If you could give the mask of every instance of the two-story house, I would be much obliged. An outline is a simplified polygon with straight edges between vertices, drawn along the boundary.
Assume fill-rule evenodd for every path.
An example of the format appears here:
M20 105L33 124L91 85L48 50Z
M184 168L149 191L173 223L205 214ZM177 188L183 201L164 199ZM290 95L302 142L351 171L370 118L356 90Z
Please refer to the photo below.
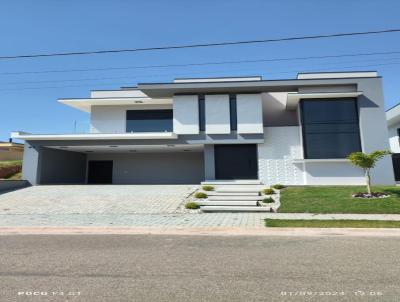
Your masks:
M23 177L33 184L77 183L148 184L161 183L165 184L198 183L205 180L254 180L269 184L281 183L287 185L356 185L365 183L363 172L349 163L345 156L354 151L371 151L389 148L381 79L376 72L336 72L332 73L301 73L296 79L264 80L259 77L188 79L177 79L171 83L143 83L134 88L127 87L118 90L92 91L90 98L76 99L59 99L61 103L89 113L91 122L90 133L74 134L31 134L23 132L12 133L12 138L25 140ZM381 160L372 173L373 184L394 184L392 163L389 157Z

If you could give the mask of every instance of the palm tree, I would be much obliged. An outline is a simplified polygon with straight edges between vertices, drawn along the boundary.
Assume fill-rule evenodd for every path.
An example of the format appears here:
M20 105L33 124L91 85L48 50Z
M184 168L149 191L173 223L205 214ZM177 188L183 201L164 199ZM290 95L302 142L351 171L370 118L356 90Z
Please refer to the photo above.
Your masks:
M375 167L377 161L384 157L386 155L391 154L391 152L386 150L379 150L371 153L355 152L351 153L348 157L352 164L363 169L365 174L366 183L368 194L370 195L372 194L371 190L370 175L370 170Z

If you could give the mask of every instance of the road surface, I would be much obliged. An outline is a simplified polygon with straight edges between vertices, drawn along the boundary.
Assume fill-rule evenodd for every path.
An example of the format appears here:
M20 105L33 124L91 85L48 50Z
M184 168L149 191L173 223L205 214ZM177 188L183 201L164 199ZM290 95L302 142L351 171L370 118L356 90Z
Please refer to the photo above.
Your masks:
M82 301L86 302L119 301L259 301L400 301L400 238L354 237L279 237L257 236L189 236L167 235L2 235L0 239L0 301Z

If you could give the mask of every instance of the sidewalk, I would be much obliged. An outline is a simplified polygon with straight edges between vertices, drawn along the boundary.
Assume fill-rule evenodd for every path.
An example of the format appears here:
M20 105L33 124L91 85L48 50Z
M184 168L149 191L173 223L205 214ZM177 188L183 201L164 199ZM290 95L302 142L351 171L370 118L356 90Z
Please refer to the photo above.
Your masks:
M361 237L400 237L400 229L388 228L290 228L274 228L258 227L254 228L232 227L203 227L181 228L172 227L168 228L148 227L0 227L0 236L15 235L170 235L193 236L278 236L301 237L321 237L325 236L334 237L344 237L348 236Z
M329 220L338 219L361 220L395 220L400 221L400 214L318 214L296 213L198 213L191 214L179 213L147 213L125 214L117 213L103 214L99 213L63 214L56 214L0 214L0 227L65 227L99 227L97 228L112 227L145 228L201 228L265 228L264 219L268 218L277 219L308 219Z

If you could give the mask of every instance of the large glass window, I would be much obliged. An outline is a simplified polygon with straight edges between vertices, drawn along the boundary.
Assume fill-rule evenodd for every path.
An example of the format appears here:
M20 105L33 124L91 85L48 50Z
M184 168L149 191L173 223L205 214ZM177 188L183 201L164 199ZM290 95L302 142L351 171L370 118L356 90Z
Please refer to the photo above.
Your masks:
M306 159L339 158L345 158L351 153L357 151L361 151L357 103L356 99L350 98L342 99L305 99L301 100L301 108L303 135L304 154Z
M173 111L169 109L167 110L128 110L127 113L126 131L129 132L173 132Z

